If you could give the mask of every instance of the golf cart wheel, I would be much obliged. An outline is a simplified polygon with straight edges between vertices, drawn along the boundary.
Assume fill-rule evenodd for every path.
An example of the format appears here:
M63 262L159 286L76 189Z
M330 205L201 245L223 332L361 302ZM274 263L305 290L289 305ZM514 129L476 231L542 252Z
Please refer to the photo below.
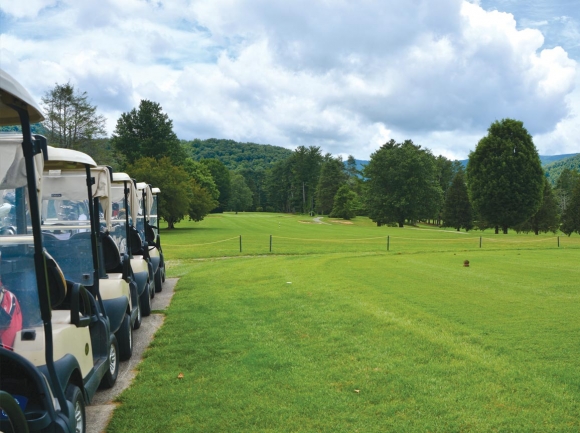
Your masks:
M155 287L155 292L161 292L162 290L162 271L161 267L159 267L154 277Z
M165 282L166 276L165 269L165 265L161 268L162 270L162 282Z
M73 412L75 423L73 432L77 433L86 433L86 422L85 403L84 398L80 389L74 384L71 383L67 386L65 394L68 401L72 403L73 408Z
M121 325L119 329L115 334L118 342L119 348L119 355L120 361L125 361L131 358L133 349L132 330L131 326L130 315L126 313Z
M101 380L100 387L104 389L108 389L113 387L117 379L118 374L119 370L119 348L118 344L117 339L114 334L111 335L111 339L107 361L108 367L106 373Z
M133 329L135 330L140 328L142 321L142 315L141 310L140 303L138 300L137 305L137 316L133 325Z
M146 317L150 315L151 313L151 295L149 285L149 279L147 282L146 288L140 296L140 302L141 312L142 316Z

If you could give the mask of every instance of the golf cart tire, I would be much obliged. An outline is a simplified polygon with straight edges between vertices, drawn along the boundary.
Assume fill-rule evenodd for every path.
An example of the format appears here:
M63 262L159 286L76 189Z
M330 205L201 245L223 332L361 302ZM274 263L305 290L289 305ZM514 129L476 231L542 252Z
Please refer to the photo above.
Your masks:
M136 330L140 328L142 321L142 314L141 310L140 301L137 302L137 307L138 311L137 312L137 316L134 322L133 326L133 330Z
M149 282L148 280L146 287L146 288L140 296L140 301L141 313L143 317L148 317L151 313L151 293L149 287Z
M73 409L73 417L75 420L75 424L73 430L74 431L86 432L86 418L85 401L83 395L81 391L75 384L69 383L66 389L65 395L67 400L72 403Z
M113 334L111 338L108 356L107 361L108 366L107 370L100 383L100 389L110 389L115 385L117 378L119 370L119 347L116 336Z
M133 345L131 322L130 315L126 313L119 329L115 334L118 342L119 348L119 357L120 361L126 361L130 359L132 355Z
M155 287L155 292L161 292L163 288L162 285L162 271L161 267L159 267L154 277Z

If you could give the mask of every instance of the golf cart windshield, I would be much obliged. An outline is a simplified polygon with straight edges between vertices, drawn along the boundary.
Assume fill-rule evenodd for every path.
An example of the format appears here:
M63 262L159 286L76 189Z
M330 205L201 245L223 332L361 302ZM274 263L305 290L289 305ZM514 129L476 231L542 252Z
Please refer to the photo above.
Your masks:
M29 197L27 189L26 171L22 149L22 136L0 136L0 217L0 295L2 303L10 302L8 315L2 314L6 310L0 307L0 344L6 347L12 347L17 331L23 328L42 326L34 261L34 241L30 224L29 203ZM39 158L35 158L35 164L42 166L42 154ZM18 329L14 330L15 320L19 320Z
M130 203L125 197L125 182L117 182L111 184L110 192L111 210L111 217L106 216L109 227L110 234L117 245L120 253L124 254L128 253L127 244L127 214L129 223L132 224L131 210Z
M149 218L149 223L151 227L154 231L155 235L157 235L158 221L158 205L157 200L158 198L156 194L154 194L152 199L152 203Z
M49 170L44 173L42 184L42 204L41 208L42 216L43 243L46 249L57 262L68 280L80 282L87 287L93 285L93 272L94 268L90 230L89 203L86 182L86 172L82 170L63 171L59 170Z

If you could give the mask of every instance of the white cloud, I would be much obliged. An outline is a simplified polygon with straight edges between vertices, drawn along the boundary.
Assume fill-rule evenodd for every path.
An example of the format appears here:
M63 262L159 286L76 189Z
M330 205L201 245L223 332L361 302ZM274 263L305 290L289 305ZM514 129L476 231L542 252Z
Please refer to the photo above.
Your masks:
M34 0L25 14L3 1L2 10L11 17L1 36L0 54L1 66L16 77L38 98L55 84L69 81L85 91L107 117L111 132L120 113L138 105L140 98L158 101L173 120L177 135L184 139L217 137L287 146L316 145L333 154L354 154L358 159L365 158L391 137L399 141L409 138L435 152L464 159L494 120L510 116L524 121L526 127L537 136L540 149L573 149L580 117L580 93L572 90L578 80L577 67L562 48L543 49L544 38L539 29L518 29L512 14L484 11L479 5L458 0L415 0L408 2L298 0L294 2L215 0L157 2L102 0L44 2ZM44 29L36 15L42 10L55 25Z

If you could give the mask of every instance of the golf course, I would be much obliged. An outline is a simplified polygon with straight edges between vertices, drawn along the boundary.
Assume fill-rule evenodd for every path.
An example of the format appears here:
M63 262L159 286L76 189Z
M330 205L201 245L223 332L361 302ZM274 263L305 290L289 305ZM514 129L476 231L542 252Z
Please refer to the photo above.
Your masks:
M181 221L174 230L161 229L162 248L167 262L167 276L179 278L171 305L140 366L135 381L117 400L118 405L108 426L107 433L181 432L576 432L580 430L580 235L496 233L491 230L462 232L430 226L380 227L362 216L349 221L274 213L209 214L202 222Z

